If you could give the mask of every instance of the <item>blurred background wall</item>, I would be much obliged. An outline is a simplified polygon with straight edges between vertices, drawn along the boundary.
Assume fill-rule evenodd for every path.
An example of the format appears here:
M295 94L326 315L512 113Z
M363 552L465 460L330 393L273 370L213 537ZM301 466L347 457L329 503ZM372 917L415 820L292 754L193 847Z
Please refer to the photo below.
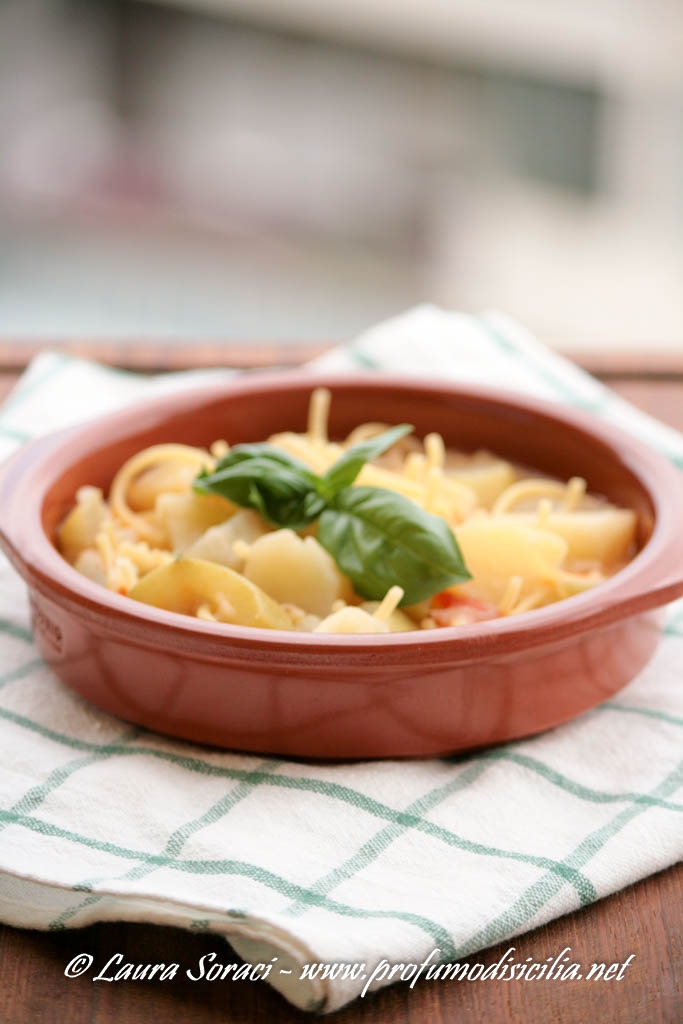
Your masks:
M497 308L518 317L549 342L575 352L598 348L683 351L683 4L678 0L254 0L4 0L0 5L0 337L105 337L339 339L421 300L474 311Z

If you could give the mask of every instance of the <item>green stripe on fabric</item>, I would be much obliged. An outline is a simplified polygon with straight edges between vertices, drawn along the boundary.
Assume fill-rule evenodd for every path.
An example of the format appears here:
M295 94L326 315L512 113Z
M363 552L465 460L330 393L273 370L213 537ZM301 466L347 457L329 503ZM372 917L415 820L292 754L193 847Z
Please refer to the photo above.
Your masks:
M549 858L491 847L468 840L447 829L412 814L394 809L349 787L312 778L276 775L265 777L266 783L271 786L300 791L313 792L339 800L381 819L416 829L445 843L474 854L523 862L551 870L557 870L573 884L582 900L590 891L592 883L575 872L568 872L563 865ZM155 757L201 773L232 778L245 778L249 773L243 770L216 767L196 758L189 758L152 748L122 748L120 754L127 756L138 754ZM0 715L57 742L63 742L77 749L91 749L93 745L70 737L66 737L13 712L0 708Z
M32 787L17 801L13 805L11 810L18 814L25 814L33 810L48 798L48 796L79 770L94 763L100 762L117 755L120 744L130 742L142 732L138 726L126 731L118 740L116 745L102 745L96 752L81 758L75 759L54 769L43 782ZM0 823L0 831L5 827L6 823Z
M47 837L57 838L119 857L149 863L186 874L201 875L242 876L271 889L291 900L301 901L334 914L364 919L379 918L402 920L417 927L434 939L439 947L451 953L453 946L450 934L442 925L422 915L404 911L361 908L335 901L250 862L229 859L221 860L181 860L130 848L70 831L38 818L0 809L0 821L7 820L16 825Z
M314 882L311 887L313 892L328 894L342 882L362 871L386 850L389 845L406 832L406 827L393 824L386 826L363 844L356 852L343 863ZM476 761L448 783L439 785L413 802L405 809L405 813L422 815L457 791L467 788L485 772L488 766L482 761ZM285 909L285 913L291 916L299 916L308 908L303 904L296 902Z
M622 705L609 701L598 706L593 710L602 711L613 711L644 716L648 717L678 726L683 726L683 718L681 718L660 710L640 707Z
M93 753L81 758L75 759L53 770L44 781L26 792L11 808L13 812L23 815L39 806L45 799L75 773L83 768L116 755L120 748L120 744L132 741L140 734L141 729L136 726L126 731L119 739L116 745L102 745ZM6 821L0 821L0 832L10 823Z
M610 401L615 401L614 396L600 384L601 397L587 398L579 394L567 385L566 381L549 368L538 362L527 352L520 349L496 326L488 321L487 317L478 317L479 321L492 341L503 351L521 358L528 367L533 370L538 379L550 386L560 397L576 406L595 413L604 413L609 409ZM653 444L660 449L667 458L679 468L683 469L683 454L671 448L667 439L659 437ZM616 402L623 408L629 408L629 404L617 397Z
M677 636L679 637L683 636L683 610L673 614L663 629L664 634Z
M666 801L636 792L611 793L590 788L569 778L538 759L502 749L489 752L481 756L485 761L503 760L517 764L534 772L562 790L581 799L596 803L603 803L627 801L634 803L642 803L677 812L683 812L683 804Z
M187 839L206 826L214 823L229 813L236 805L247 797L259 783L254 781L259 774L268 774L278 768L282 763L279 759L269 759L260 763L258 768L246 779L238 783L234 790L222 796L203 814L174 830L165 844L162 855L176 857ZM94 895L67 909L49 924L49 930L59 930L84 908L97 902L103 898L99 893ZM157 867L146 864L139 864L122 875L116 876L117 879L126 880L139 879L154 871ZM84 892L112 876L106 875L85 880L73 888Z
M550 387L560 398L586 410L597 411L604 408L607 403L604 399L597 399L586 398L569 386L563 378L544 365L538 363L526 352L521 351L503 332L484 318L477 319L489 337L500 350L520 358L533 372L540 381Z
M363 368L377 370L381 368L380 364L364 350L357 345L352 343L346 349L356 363Z
M0 708L0 717L46 738L75 749L89 751L98 750L100 745L64 735L33 721L25 716L5 708Z
M0 675L0 689L12 682L16 681L25 677L37 668L45 664L41 657L36 657L25 663L17 668L8 671Z
M36 371L25 383L20 382L5 400L3 406L3 418L8 410L15 409L40 388L52 380L68 366L75 362L71 357L63 353L53 352L48 363L40 372Z
M556 894L563 884L556 874L548 873L528 888L512 905L473 936L450 957L443 957L444 961L461 957L494 944L520 931ZM632 820L652 809L650 805L639 803L624 809L609 822L593 831L580 842L564 862L577 868L584 868L611 838L615 838ZM683 760L647 795L658 798L668 796L683 785Z
M33 641L33 634L31 630L4 618L0 620L0 634L6 635L30 643Z
M22 443L32 440L34 435L26 431L19 430L11 427L5 424L0 423L0 434L8 439Z

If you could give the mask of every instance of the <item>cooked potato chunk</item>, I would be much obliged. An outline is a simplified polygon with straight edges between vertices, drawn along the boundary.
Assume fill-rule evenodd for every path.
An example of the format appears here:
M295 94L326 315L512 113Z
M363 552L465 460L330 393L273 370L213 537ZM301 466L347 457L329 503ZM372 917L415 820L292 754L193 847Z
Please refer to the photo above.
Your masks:
M158 516L167 533L172 550L181 552L201 537L210 527L223 522L235 512L235 505L221 497L190 492L181 494L167 493L159 495L155 507Z
M83 550L94 546L96 536L105 520L109 517L109 511L100 489L92 486L84 486L78 490L76 504L58 528L57 537L60 548L67 560L73 563Z
M512 516L500 517L490 516L472 519L456 528L455 533L466 564L473 578L468 583L457 585L458 593L480 598L499 605L511 576L519 576L525 580L524 592L545 582L550 574L560 566L567 552L567 542L556 534L514 521Z
M236 571L241 571L244 565L244 557L237 554L234 548L235 541L240 540L250 544L268 532L268 528L257 512L247 509L241 509L227 521L211 527L184 551L187 557L198 558L224 565Z
M281 529L264 535L253 544L246 557L243 571L245 576L276 600L282 603L293 604L306 611L321 616L326 616L330 611L334 601L349 596L349 585L337 568L336 564L315 538L308 536L302 539L293 530Z
M600 562L608 566L628 558L635 539L636 517L634 511L616 508L580 510L571 513L558 510L552 510L543 523L543 528L563 538L568 543L568 556L571 560ZM533 526L536 517L536 513L516 513L512 512L499 517L510 522Z
M499 495L515 481L515 472L513 467L509 462L491 457L487 460L483 459L478 460L473 457L468 464L456 465L451 469L447 468L446 473L447 477L466 485L474 491L480 504L486 508L490 508Z

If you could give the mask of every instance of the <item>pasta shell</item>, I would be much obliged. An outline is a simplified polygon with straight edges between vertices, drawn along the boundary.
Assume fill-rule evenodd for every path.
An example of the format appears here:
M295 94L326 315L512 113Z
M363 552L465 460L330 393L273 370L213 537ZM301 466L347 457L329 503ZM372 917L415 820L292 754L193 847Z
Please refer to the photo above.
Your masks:
M131 589L129 596L143 603L194 616L202 605L220 610L220 621L238 625L287 630L293 630L292 622L280 605L251 581L227 567L199 559L179 558L172 562L150 572Z

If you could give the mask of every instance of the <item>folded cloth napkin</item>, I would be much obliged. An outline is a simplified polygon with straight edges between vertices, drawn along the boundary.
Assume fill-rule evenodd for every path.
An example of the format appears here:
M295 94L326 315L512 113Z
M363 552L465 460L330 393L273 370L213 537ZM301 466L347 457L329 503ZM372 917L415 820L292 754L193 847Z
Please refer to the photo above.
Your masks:
M390 980L376 964L465 959L477 951L603 897L676 861L683 851L682 747L683 733L683 601L672 607L656 657L617 698L546 734L464 758L323 765L221 752L146 733L95 709L62 685L37 655L32 640L24 585L2 560L0 583L0 918L15 926L54 930L114 919L170 924L224 936L247 961L269 965L266 978L299 1007L328 1012ZM630 406L501 316L469 317L422 306L317 359L315 367L334 371L362 368L498 385L585 407L644 438L683 466L683 438ZM163 390L187 387L229 371L175 374L149 380L49 352L34 360L0 414L0 457L28 438ZM365 964L301 979L305 964Z

